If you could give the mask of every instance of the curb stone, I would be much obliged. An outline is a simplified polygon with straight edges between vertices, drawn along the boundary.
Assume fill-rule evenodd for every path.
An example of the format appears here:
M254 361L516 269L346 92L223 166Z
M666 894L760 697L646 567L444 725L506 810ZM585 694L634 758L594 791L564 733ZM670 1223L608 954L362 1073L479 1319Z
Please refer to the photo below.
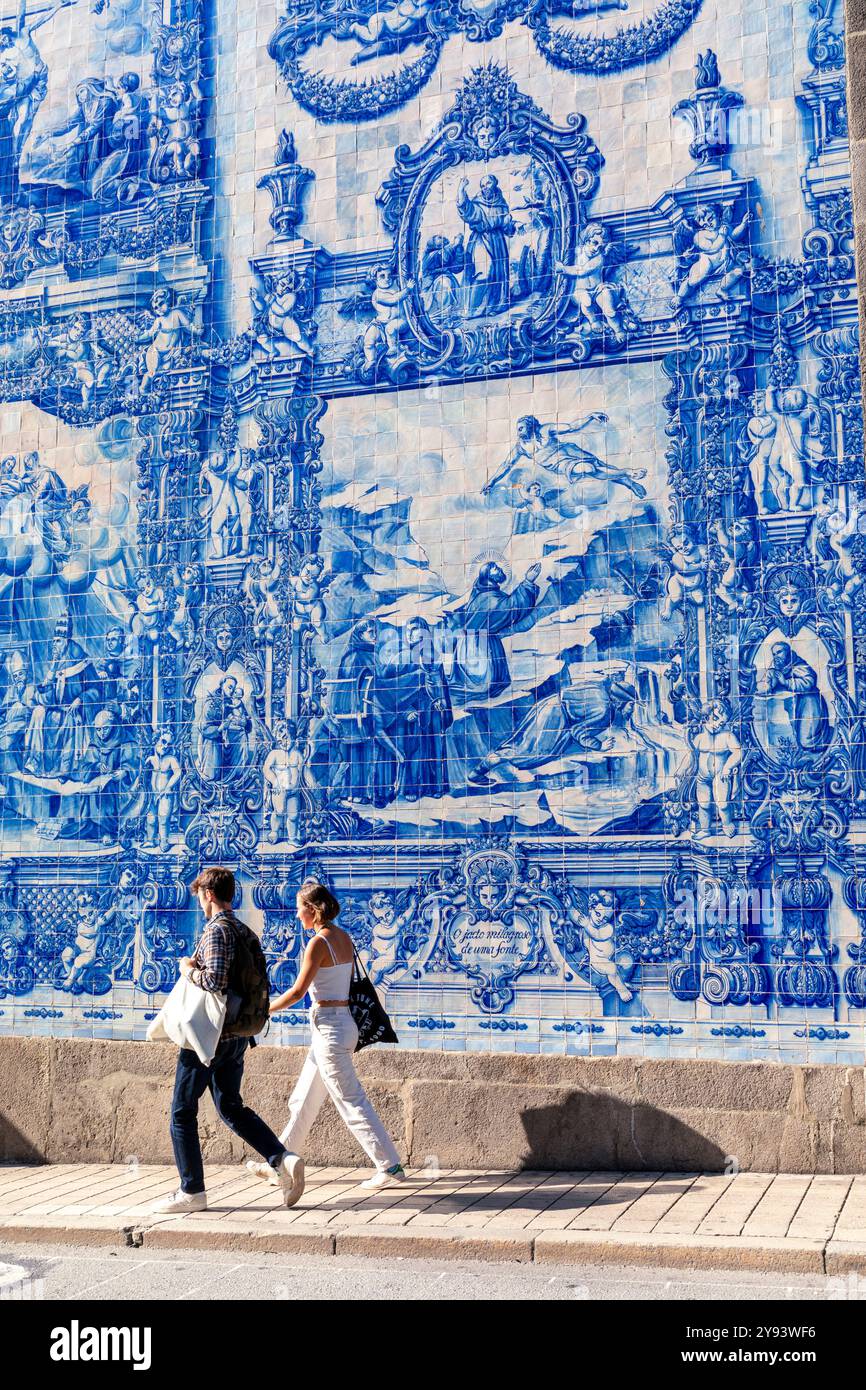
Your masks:
M328 1226L299 1229L273 1220L250 1226L234 1221L211 1221L197 1217L170 1218L151 1224L122 1222L112 1218L77 1219L8 1217L0 1219L0 1245L22 1243L85 1245L126 1248L229 1251L254 1254L286 1254L549 1264L639 1265L842 1275L851 1273L866 1274L866 1243L798 1239L661 1235L588 1231L549 1231L530 1234L502 1227L488 1237L474 1228L368 1227L349 1230Z
M828 1275L842 1275L851 1273L860 1274L866 1277L866 1243L860 1242L848 1242L836 1239L830 1241L827 1245L825 1253L826 1263L826 1271Z
M571 1263L654 1265L708 1269L746 1269L760 1271L814 1273L825 1273L825 1242L767 1237L759 1241L741 1236L691 1236L620 1233L616 1235L598 1232L541 1232L535 1237L534 1256L535 1263Z
M383 1227L336 1232L336 1254L399 1258L469 1260L488 1262L509 1262L532 1263L534 1255L533 1238L520 1231L510 1232L504 1229L488 1237L471 1228L451 1228L447 1232L440 1229L425 1232L422 1225L415 1230L398 1227Z
M94 1217L85 1222L75 1218L10 1216L0 1219L0 1246L3 1242L59 1244L128 1247L136 1243L132 1223L108 1217L102 1218Z
M328 1256L335 1254L335 1234L327 1229L294 1230L276 1223L258 1223L254 1228L231 1222L192 1222L184 1218L169 1219L165 1222L150 1226L140 1226L135 1229L136 1244L146 1249L211 1250L266 1254L301 1254Z

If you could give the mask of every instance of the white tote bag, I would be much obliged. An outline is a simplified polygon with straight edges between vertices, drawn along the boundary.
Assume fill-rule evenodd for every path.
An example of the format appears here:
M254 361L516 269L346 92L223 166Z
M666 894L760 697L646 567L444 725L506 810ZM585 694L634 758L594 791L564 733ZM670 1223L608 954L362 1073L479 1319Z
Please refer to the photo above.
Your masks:
M202 989L184 976L180 976L159 1012L149 1025L146 1036L149 1041L171 1041L180 1047L194 1050L203 1065L210 1065L217 1050L225 1021L227 996Z

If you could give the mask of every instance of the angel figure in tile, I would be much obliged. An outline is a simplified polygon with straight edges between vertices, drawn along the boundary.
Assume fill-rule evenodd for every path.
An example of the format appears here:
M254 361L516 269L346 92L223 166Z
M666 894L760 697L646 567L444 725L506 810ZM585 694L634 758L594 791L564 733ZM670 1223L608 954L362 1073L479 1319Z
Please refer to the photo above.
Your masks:
M724 699L715 699L707 704L702 713L702 728L693 741L697 758L696 793L699 827L696 839L708 839L712 833L714 808L724 833L730 839L736 835L735 813L735 799L739 781L739 770L742 760L742 746L732 727L732 711Z
M634 964L632 957L617 950L616 942L617 916L617 901L614 893L606 889L600 889L590 893L587 900L583 894L574 894L574 900L566 903L568 919L578 930L592 972L606 980L624 1003L630 1003L635 996L623 977L623 972L630 972Z
M310 322L314 301L314 294L309 276L292 269L278 277L274 283L269 282L264 294L255 285L249 290L253 314L253 343L267 356L289 357L298 356L314 357L315 349L312 340L317 326Z
M747 245L743 244L752 215L748 212L734 225L731 207L721 209L712 203L698 208L693 218L686 217L676 229L674 236L675 249L678 253L681 278L676 290L675 305L680 305L703 287L713 287L718 298L729 299L732 291L750 271L750 259Z
M150 321L139 333L137 342L147 345L144 357L145 370L141 378L140 388L143 394L149 389L162 372L175 364L179 350L203 334L198 309L176 303L172 290L166 287L159 287L151 295L149 309Z
M605 224L595 221L587 224L579 235L573 261L569 264L557 260L555 270L570 282L571 305L577 316L577 331L600 335L607 333L616 346L626 342L628 328L637 326L637 321L627 302L622 288L612 281L612 272L632 254L634 248L623 242L614 242Z
M243 583L244 592L249 600L253 611L253 632L257 641L262 641L271 646L284 623L279 599L278 588L282 574L281 557L274 558L266 555L253 557L247 569Z
M408 46L422 42L427 34L426 23L427 16L434 8L435 0L396 0L396 3L375 4L370 14L368 7L337 7L336 37L342 39L352 37L362 48L351 58L350 65L355 66L367 61L400 53Z

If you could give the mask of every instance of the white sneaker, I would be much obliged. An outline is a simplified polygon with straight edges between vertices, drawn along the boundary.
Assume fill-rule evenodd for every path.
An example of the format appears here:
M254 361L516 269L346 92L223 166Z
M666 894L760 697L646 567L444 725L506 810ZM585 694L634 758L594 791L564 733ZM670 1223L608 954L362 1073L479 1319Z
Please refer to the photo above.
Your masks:
M180 1190L156 1203L151 1209L154 1214L182 1214L207 1210L207 1198L205 1192L192 1194Z
M245 1165L248 1171L261 1179L270 1185L275 1186L279 1185L279 1177L275 1169L268 1162L253 1160L247 1160Z
M285 1155L275 1172L279 1183L283 1191L283 1203L286 1208L290 1208L297 1203L304 1191L305 1182L304 1173L304 1160L298 1155L290 1152Z
M373 1190L383 1188L391 1184L405 1181L406 1175L402 1165L397 1165L394 1169L376 1170L373 1176L361 1183L362 1189Z

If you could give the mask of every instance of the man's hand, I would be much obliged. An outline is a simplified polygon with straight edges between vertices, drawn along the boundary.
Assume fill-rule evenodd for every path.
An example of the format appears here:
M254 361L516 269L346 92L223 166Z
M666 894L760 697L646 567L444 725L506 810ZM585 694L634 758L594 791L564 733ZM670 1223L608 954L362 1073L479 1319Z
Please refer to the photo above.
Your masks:
M192 959L189 957L181 957L178 962L178 968L182 976L187 977L190 969L192 968Z

